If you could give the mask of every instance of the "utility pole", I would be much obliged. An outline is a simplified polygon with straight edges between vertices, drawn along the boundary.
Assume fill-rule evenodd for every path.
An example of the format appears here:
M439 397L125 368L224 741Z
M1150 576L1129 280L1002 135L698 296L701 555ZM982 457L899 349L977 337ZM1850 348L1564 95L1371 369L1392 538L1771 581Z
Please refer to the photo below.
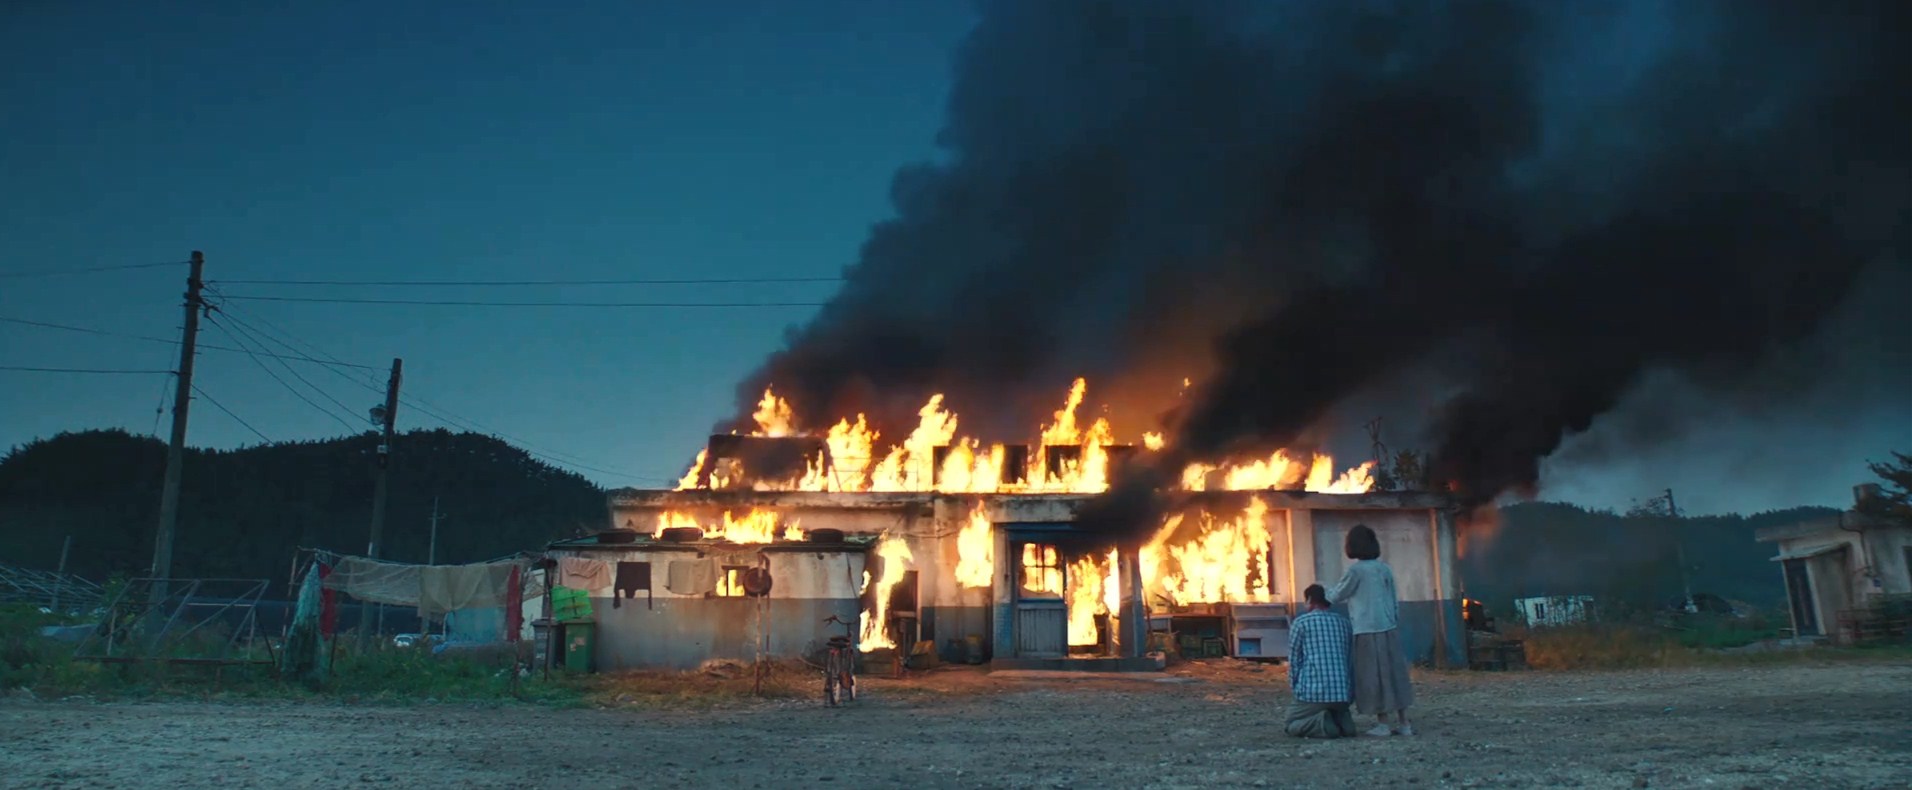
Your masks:
M186 437L199 318L204 306L201 295L204 258L202 251L192 251L190 259L190 269L184 306L184 321L173 408L173 418L166 462L151 576L155 579L153 593L154 601L163 601L167 597L166 580L171 574L174 537L177 521L183 451Z
M401 378L402 360L395 358L392 365L385 402L379 416L382 422L382 437L377 450L377 468L372 518L367 553L368 558L376 559L379 555L379 544L381 540L385 517L389 466Z
M60 600L66 576L66 570L71 547L73 542L73 537L70 533L65 536L57 568L57 574L50 607L56 614L60 612Z
M435 565L436 547L436 537L441 516L439 509L439 497L435 494L433 502L433 508L430 520L430 539L428 553L428 565Z
M385 402L380 408L374 410L374 416L381 424L382 432L376 455L376 472L373 508L367 552L367 558L378 559L385 517L389 469L403 359L395 358L392 365ZM377 619L376 632L382 634L384 607L382 603L377 605ZM373 634L370 622L362 622L361 634Z
M1689 572L1683 548L1683 543L1680 539L1680 530L1676 523L1673 529L1677 560L1680 566L1684 595L1684 604L1687 611L1692 612L1696 610L1696 606L1691 588ZM1668 512L1671 517L1677 520L1679 516L1672 489L1668 488L1665 492Z

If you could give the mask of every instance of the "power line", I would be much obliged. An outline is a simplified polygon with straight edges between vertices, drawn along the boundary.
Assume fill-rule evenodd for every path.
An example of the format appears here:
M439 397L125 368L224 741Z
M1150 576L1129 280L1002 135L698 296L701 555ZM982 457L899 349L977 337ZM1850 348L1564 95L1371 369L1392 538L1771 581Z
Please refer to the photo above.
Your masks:
M151 434L155 439L159 439L158 429L165 413L165 409L168 393L175 388L169 385L173 382L168 379L162 379L160 390L156 403L155 414ZM180 356L176 345L169 349L169 360L176 359Z
M234 300L339 304L487 307L566 307L589 308L761 308L822 307L824 302L582 302L560 301L506 301L374 299L302 297L252 295L223 295L224 299Z
M307 397L296 388L292 386L271 369L260 357L247 350L248 357L274 380L296 397L310 406L345 426L349 434L355 435L359 430L349 422ZM208 322L227 333L228 337L244 346L243 342L234 334L223 326L218 321L208 317ZM311 387L312 385L294 372L294 376ZM330 400L331 396L320 393Z
M351 280L279 280L263 279L214 281L220 284L237 285L412 287L573 286L723 284L783 284L840 282L846 279L840 276L819 276L813 277L708 278L604 279L558 280L494 280L472 281L444 280L365 281Z
M48 277L103 272L153 268L188 265L186 261L169 261L165 262L102 266L71 269L12 272L0 272L0 279L16 279Z
M197 386L193 384L192 391L202 398L249 430L267 443L274 443L272 439L261 432L229 409L225 407Z
M361 373L365 378L355 378L339 368L371 371L377 368L344 362L337 357L314 345L301 340L288 331L249 311L221 303L220 312L229 320L297 355L312 355L308 359L317 363L330 372L382 396L384 392L383 384L379 382L368 373ZM255 321L266 328L250 322Z
M54 373L95 374L173 374L172 370L124 369L63 368L48 367L0 366L0 370L8 371Z
M517 437L494 430L474 420L462 417L428 400L413 395L400 397L401 404L418 411L449 427L495 437L510 442L529 454L553 462L624 479L675 482L675 477L649 476L602 468L562 453L540 447ZM336 361L336 356L253 313L222 306L222 313L233 321L295 353L308 353L321 358ZM384 394L383 386L372 380L360 380L341 370L325 366L330 372L375 394ZM264 325L270 332L248 322L246 318Z
M7 323L111 337L130 339L163 344L176 348L179 342L177 338L170 339L159 337L116 332L85 327L63 324L5 317L0 317L0 323ZM335 361L329 363L306 356L298 355L264 354L276 358L323 364L336 364L369 370L375 369L375 367ZM196 349L240 353L245 353L243 349L207 344L197 344Z
M348 415L356 414L354 409L335 398L326 391L309 381L283 360L278 360L280 366L295 378L337 406ZM254 335L236 325L230 329L209 318L209 322L222 331L228 331L237 333L245 342L241 342L242 347L257 346L261 353L266 353L267 346Z

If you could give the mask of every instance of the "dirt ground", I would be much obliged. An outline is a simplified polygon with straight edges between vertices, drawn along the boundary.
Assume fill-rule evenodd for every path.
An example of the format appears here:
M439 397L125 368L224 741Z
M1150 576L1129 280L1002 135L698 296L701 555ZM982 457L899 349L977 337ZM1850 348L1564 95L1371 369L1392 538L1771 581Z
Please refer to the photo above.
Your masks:
M1292 739L1279 733L1280 711L1288 699L1282 669L1231 662L1185 666L1150 680L989 676L967 668L941 671L906 681L866 677L861 698L849 708L826 709L805 699L758 702L699 711L617 705L591 710L433 704L379 707L333 703L107 703L13 699L0 705L0 784L9 787L258 786L333 787L366 783L451 787L799 786L1022 787L1416 786L1421 787L1912 787L1912 664L1865 663L1593 673L1430 673L1417 676L1416 736L1323 742Z

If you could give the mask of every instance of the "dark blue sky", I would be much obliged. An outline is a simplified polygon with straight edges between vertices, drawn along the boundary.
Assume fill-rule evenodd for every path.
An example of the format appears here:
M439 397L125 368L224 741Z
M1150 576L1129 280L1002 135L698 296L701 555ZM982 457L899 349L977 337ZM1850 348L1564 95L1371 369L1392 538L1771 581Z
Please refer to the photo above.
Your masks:
M0 215L1 273L164 261L204 249L209 279L535 279L832 276L854 257L870 223L887 213L888 179L899 164L933 155L952 49L972 22L963 2L830 2L385 4L10 3L0 14L0 171L8 174ZM443 308L261 303L238 306L350 362L378 366L406 359L405 390L460 417L626 476L671 476L727 406L734 385L810 308L732 310ZM184 268L0 281L0 316L174 338ZM151 431L162 376L64 376L0 371L0 445L93 425ZM835 286L827 284L387 291L227 287L228 293L611 301L821 301ZM205 391L275 440L339 435L345 427L290 395L243 355L205 353L197 377ZM168 346L0 323L1 365L170 369ZM257 441L247 429L202 402L194 412L191 443L226 447ZM355 409L377 397L311 365L301 371ZM401 414L401 427L435 424L420 413ZM221 329L207 328L204 342L232 345ZM645 482L590 472L607 485Z
M12 2L0 8L0 240L0 318L67 324L126 334L176 337L184 266L50 277L7 277L13 273L183 260L193 248L206 251L208 279L513 279L830 277L855 259L872 223L891 215L890 180L898 166L936 156L955 50L975 21L963 0L673 3L378 3L342 1L308 4ZM406 359L405 391L457 422L502 434L608 485L653 485L678 473L713 421L730 413L734 388L814 308L711 309L414 307L233 301L234 320L281 329L350 363L383 369L394 355ZM1831 388L1781 414L1734 412L1685 428L1681 441L1643 450L1604 451L1598 426L1548 464L1545 496L1617 508L1671 484L1695 512L1751 511L1804 503L1841 504L1870 459L1912 444L1912 412L1894 395L1905 370L1865 377L1858 410L1850 386ZM0 371L0 447L89 426L165 433L155 409L169 384L165 375L93 376ZM295 397L243 354L207 351L196 380L207 393L275 441L333 437L355 427L378 395L318 366L293 364L354 414L308 392L331 416ZM228 284L230 294L486 300L820 302L834 284L754 284L538 288L322 289ZM0 366L165 369L176 362L170 345L0 322ZM1584 74L1612 76L1665 36L1648 12ZM255 434L203 400L195 408L190 442L220 448L257 442ZM1690 400L1699 414L1713 407L1675 382L1651 382L1628 397L1636 401ZM445 424L417 410L401 410L402 429ZM206 326L203 343L234 346L224 327Z

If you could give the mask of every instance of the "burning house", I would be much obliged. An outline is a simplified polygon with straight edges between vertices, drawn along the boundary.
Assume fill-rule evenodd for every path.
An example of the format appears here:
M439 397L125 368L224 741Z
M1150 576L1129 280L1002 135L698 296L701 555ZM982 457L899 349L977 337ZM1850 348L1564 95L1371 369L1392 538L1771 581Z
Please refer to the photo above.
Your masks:
M1466 658L1457 581L1454 577L1455 531L1446 497L1427 492L1373 492L1369 464L1340 470L1329 457L1280 453L1236 464L1186 466L1158 520L1143 534L1108 534L1078 520L1126 465L1161 449L1158 436L1124 444L1106 419L1077 422L1085 384L1078 380L1062 408L1027 444L981 442L960 435L957 419L936 396L921 408L915 430L888 444L860 416L823 431L800 431L782 400L767 392L755 415L756 431L714 436L675 490L621 489L610 494L611 529L549 546L563 585L585 587L594 603L599 668L692 667L712 658L806 655L832 634L851 630L861 651L930 649L950 661L987 659L997 667L1144 666L1147 652L1172 649L1193 656L1283 657L1287 647L1287 624L1306 585L1337 580L1343 568L1342 536L1357 523L1374 527L1399 581L1403 643L1416 660L1444 664Z

